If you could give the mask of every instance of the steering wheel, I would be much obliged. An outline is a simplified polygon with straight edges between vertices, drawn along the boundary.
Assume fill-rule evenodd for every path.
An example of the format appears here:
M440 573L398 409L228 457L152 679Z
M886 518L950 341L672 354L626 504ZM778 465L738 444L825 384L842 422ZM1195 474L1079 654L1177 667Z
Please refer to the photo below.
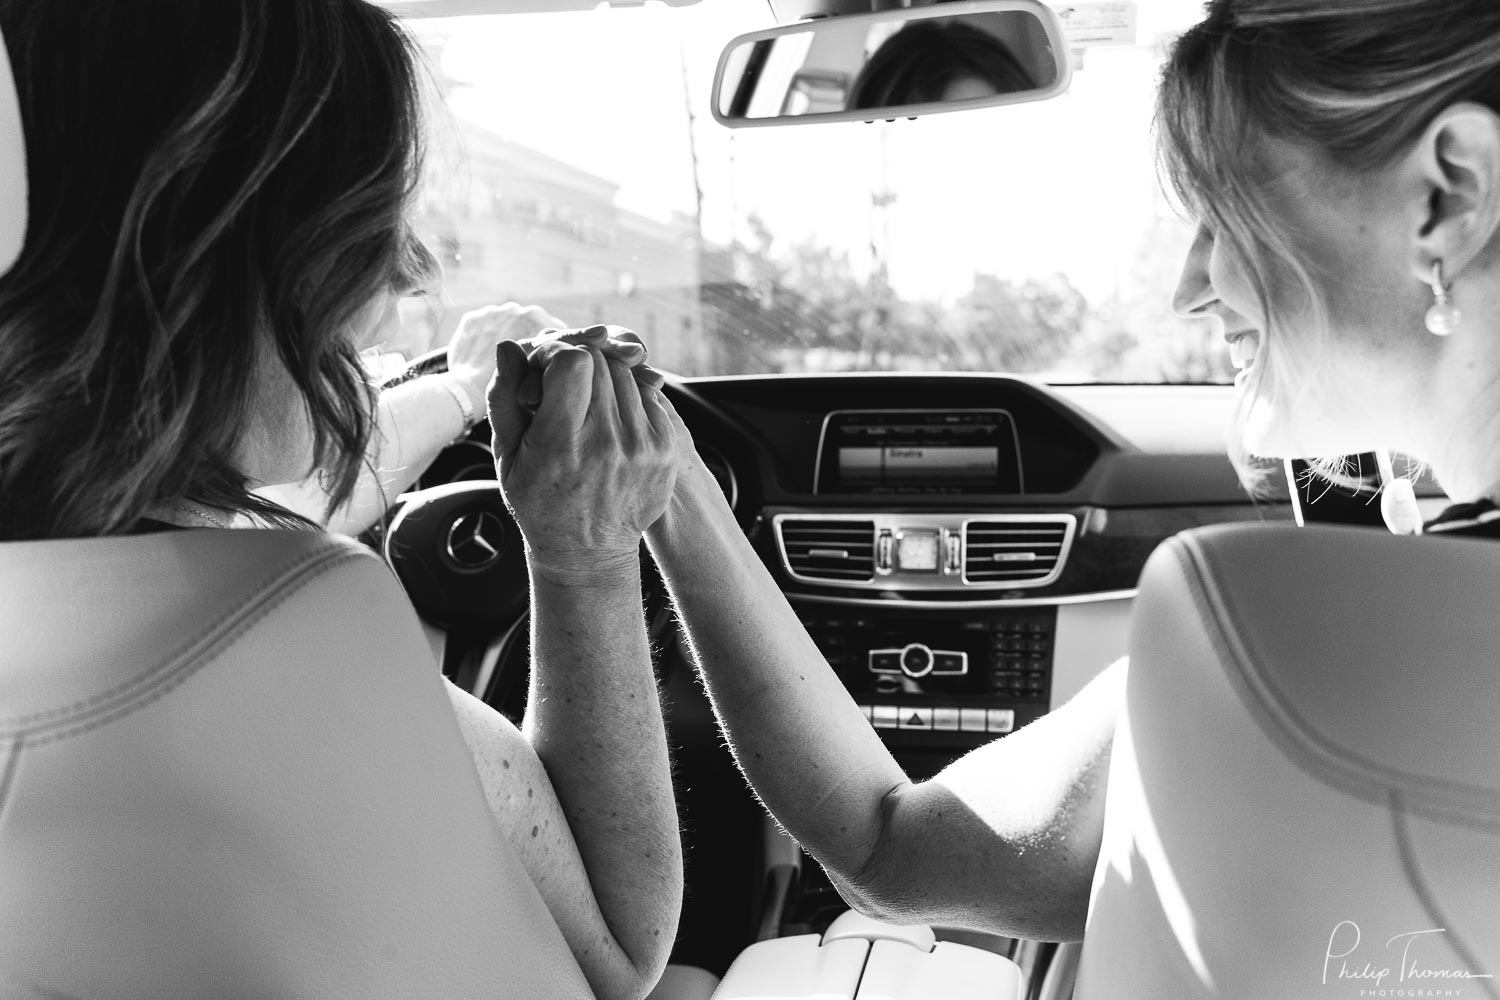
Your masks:
M420 618L446 632L442 670L454 682L518 721L524 710L525 677L529 668L529 580L522 535L500 493L487 440L487 423L481 422L470 437L447 448L432 464L421 482L439 482L401 495L388 514L384 528L367 539L377 545L402 584ZM670 609L665 587L642 546L643 599L655 649L661 634L670 624ZM417 357L404 371L381 384L385 389L420 376L447 371L446 348Z

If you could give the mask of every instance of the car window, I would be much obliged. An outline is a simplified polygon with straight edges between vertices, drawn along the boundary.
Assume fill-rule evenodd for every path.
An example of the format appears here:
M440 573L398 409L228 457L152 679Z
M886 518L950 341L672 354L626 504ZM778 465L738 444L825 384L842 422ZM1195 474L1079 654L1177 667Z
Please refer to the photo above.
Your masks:
M771 24L763 4L721 3L538 15L421 19L410 22L431 63L437 105L418 229L445 265L445 291L407 302L400 334L387 348L407 355L444 344L463 311L506 299L539 303L571 323L612 322L632 327L651 345L656 364L684 375L877 370L1010 371L1057 381L1217 382L1233 377L1225 346L1205 323L1178 320L1167 306L1190 232L1158 184L1150 136L1153 88L1167 44L1198 15L1196 2L1146 2L1141 8L1135 44L1077 49L1071 92L1052 102L910 120L731 131L707 112L715 60L731 36Z

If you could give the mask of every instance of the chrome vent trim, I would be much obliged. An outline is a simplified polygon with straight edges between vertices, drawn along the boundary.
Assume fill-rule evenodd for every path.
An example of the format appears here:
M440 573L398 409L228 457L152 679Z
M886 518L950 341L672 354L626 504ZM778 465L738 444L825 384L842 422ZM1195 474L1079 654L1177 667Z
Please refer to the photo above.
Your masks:
M786 570L795 579L813 583L850 585L869 582L875 578L875 522L867 516L810 515L805 517L782 516L777 518L775 524L778 545Z
M1054 582L1061 574L1076 531L1076 519L1071 515L994 515L967 521L964 526L964 583L973 586L1040 587Z
M1015 591L1049 585L1060 577L1079 522L1074 514L989 514L968 512L801 512L772 514L771 525L783 570L795 581L821 586L909 595L938 592ZM937 537L940 566L902 567L901 538L912 533ZM969 543L972 528L975 541L975 571L971 578ZM1014 551L1020 559L994 561L995 553ZM1011 545L1006 542L1049 542L1057 547ZM1008 539L996 537L996 532L1019 530L1026 533Z

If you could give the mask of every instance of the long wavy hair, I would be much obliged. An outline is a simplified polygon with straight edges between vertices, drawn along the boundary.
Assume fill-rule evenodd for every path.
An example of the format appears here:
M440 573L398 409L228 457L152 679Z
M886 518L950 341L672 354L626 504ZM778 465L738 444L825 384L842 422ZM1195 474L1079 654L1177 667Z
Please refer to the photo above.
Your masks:
M1266 165L1261 153L1267 139L1279 139L1323 152L1337 168L1356 174L1384 166L1405 152L1444 107L1470 100L1500 111L1500 4L1492 0L1210 0L1204 20L1174 43L1159 89L1156 122L1161 173L1189 212L1210 226L1244 268L1268 324L1231 434L1231 457L1247 485L1254 487L1264 474L1243 446L1243 430L1255 401L1315 392L1324 373L1295 370L1281 360L1278 332L1293 314L1311 317L1313 335L1328 336L1328 306L1310 267L1263 207L1259 189ZM1331 455L1317 465L1329 478L1340 479L1342 462Z
M27 144L31 223L19 262L0 282L0 540L128 533L157 504L183 498L285 524L298 520L252 493L236 458L256 406L266 405L256 373L279 360L297 393L276 405L304 405L314 434L314 458L336 507L353 491L372 430L374 400L350 330L382 290L415 286L424 260L405 223L422 156L418 50L388 12L353 0L0 0L0 23L14 68Z

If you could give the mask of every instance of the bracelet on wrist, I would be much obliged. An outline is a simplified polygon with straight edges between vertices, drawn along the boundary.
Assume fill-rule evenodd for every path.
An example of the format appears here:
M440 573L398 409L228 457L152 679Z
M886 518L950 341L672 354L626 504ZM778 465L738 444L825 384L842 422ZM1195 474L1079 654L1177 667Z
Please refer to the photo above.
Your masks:
M464 388L460 384L456 376L445 373L438 376L443 386L449 393L459 408L464 428L454 440L461 440L479 422L481 418Z

